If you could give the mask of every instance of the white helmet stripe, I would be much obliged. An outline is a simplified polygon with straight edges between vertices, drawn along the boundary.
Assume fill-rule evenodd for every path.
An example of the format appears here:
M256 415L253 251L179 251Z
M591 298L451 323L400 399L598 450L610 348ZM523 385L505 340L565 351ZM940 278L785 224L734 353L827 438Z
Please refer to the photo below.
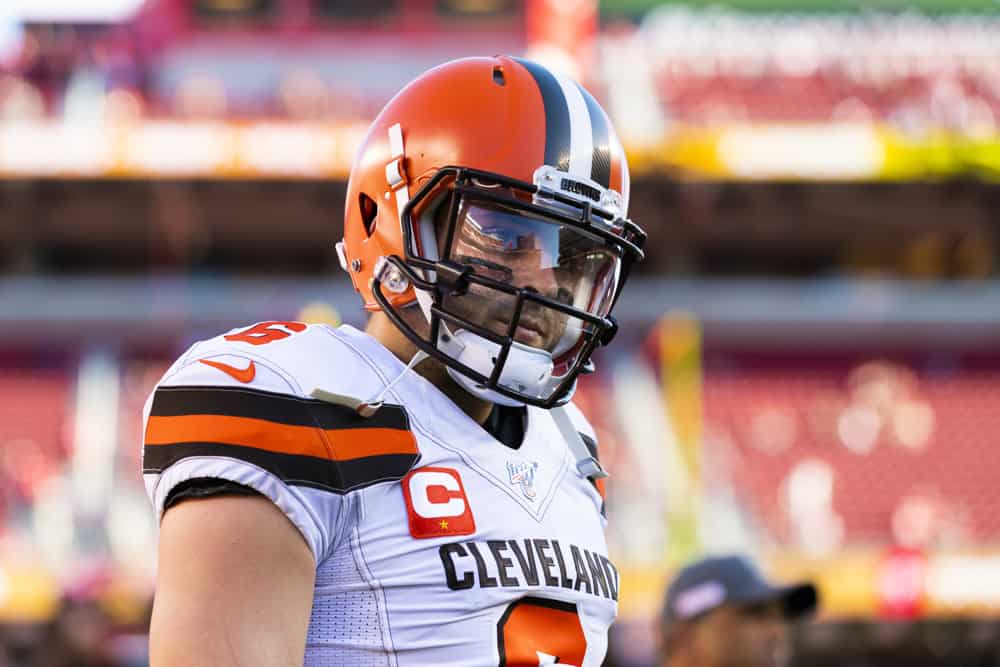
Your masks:
M559 85L569 112L570 126L570 150L568 171L572 175L590 179L592 171L594 148L593 135L590 116L587 105L579 88L573 81L558 73L552 72Z

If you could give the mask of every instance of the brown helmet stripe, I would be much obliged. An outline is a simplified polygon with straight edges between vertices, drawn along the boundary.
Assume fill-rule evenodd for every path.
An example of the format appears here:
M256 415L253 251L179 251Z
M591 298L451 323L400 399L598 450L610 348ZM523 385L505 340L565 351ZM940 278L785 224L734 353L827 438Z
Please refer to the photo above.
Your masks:
M514 58L516 62L523 66L534 78L542 97L545 116L545 144L544 163L563 171L569 171L572 144L571 139L571 120L570 111L561 87L554 75L546 68L529 60Z

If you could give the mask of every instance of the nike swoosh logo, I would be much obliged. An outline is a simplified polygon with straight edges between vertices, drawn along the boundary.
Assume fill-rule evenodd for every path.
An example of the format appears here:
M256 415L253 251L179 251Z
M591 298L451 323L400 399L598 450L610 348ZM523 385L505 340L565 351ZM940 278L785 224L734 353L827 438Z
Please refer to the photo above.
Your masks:
M254 361L251 360L247 368L240 369L222 362L207 360L199 360L204 364L217 369L225 373L231 377L242 383L249 383L254 379L256 370Z

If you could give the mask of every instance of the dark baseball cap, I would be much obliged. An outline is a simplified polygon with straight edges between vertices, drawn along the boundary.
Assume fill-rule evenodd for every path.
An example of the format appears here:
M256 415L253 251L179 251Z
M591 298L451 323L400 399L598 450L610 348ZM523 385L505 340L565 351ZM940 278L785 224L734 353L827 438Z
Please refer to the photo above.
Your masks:
M767 582L756 568L747 558L735 555L706 558L688 565L678 573L668 588L661 619L666 622L682 622L696 619L725 604L742 606L780 602L785 619L793 620L813 612L818 606L818 595L816 587L811 583L805 582L784 586L775 586Z

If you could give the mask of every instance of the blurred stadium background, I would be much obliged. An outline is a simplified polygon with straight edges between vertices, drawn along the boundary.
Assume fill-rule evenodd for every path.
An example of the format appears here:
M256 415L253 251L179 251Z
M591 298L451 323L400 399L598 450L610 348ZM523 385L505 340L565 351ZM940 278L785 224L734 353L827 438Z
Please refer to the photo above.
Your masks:
M796 633L795 665L1000 665L1000 288L997 277L1000 228L1000 5L992 0L523 0L1 0L0 5L0 665L144 665L144 633L155 567L155 527L140 478L140 410L146 394L173 358L193 340L260 319L364 322L335 256L349 162L366 123L400 85L430 66L464 54L525 54L576 75L601 99L624 137L633 165L632 217L650 232L649 254L619 306L624 331L580 388L579 402L597 426L608 468L612 554L623 573L621 612L609 665L649 665L662 582L681 562L704 551L744 550L760 558L774 576L815 578L825 598L820 622Z

